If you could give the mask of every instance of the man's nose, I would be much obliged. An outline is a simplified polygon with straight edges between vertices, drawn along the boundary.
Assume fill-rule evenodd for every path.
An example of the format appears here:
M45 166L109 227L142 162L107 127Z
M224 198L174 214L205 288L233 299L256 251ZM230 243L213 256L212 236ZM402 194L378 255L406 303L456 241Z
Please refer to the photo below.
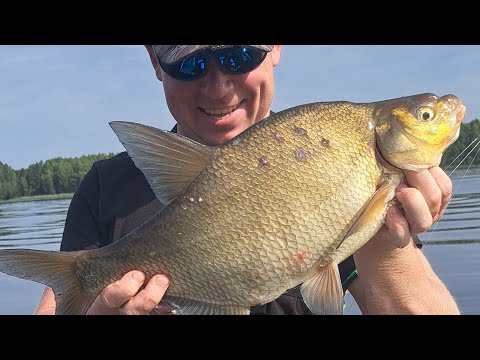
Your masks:
M214 99L219 99L224 97L230 92L233 87L233 83L231 79L231 75L226 73L220 69L219 63L212 61L209 65L206 75L201 79L201 86L203 94L208 97Z

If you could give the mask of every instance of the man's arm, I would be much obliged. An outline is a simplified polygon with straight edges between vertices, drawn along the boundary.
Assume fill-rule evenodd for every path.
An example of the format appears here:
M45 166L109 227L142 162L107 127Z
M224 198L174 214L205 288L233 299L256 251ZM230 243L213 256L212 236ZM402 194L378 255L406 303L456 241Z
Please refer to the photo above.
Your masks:
M452 296L444 285L436 275L422 252L412 241L406 247L398 248L390 243L388 237L388 231L381 230L385 236L377 236L364 246L354 256L359 276L350 286L349 290L356 301L363 314L460 314Z
M452 182L438 166L421 172L404 171L408 184L403 184L398 187L396 196L402 208L394 206L389 210L385 224L375 237L353 255L359 276L348 288L363 314L459 314L460 312L452 296L433 270L421 250L416 247L411 238L412 235L424 232L443 215L452 195Z

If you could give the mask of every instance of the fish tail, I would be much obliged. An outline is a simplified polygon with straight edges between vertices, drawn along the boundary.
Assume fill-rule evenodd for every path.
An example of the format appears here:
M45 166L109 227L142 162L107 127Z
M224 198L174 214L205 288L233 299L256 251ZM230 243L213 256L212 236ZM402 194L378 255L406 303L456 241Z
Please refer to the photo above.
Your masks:
M0 271L6 274L20 278L44 284L51 287L55 293L56 307L56 314L66 315L69 314L85 314L88 309L99 294L86 292L82 287L74 268L74 263L80 252L62 252L20 249L8 249L0 251Z

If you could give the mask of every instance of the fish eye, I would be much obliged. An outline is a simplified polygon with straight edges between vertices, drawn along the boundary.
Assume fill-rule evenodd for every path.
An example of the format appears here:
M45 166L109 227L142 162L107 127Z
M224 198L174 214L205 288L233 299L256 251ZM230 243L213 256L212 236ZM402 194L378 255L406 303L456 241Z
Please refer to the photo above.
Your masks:
M429 121L433 120L434 116L435 115L433 110L431 108L427 107L420 107L417 113L417 118L422 121Z

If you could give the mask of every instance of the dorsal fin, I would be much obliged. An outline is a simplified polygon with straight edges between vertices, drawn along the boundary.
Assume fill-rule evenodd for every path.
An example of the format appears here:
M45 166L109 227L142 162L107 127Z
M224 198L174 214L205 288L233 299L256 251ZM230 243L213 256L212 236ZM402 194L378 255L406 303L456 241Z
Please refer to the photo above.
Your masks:
M180 135L137 123L118 121L113 121L110 125L136 165L143 173L154 193L161 202L166 205L178 196L184 193L186 189L190 184L203 169L213 153L213 148L199 143Z

